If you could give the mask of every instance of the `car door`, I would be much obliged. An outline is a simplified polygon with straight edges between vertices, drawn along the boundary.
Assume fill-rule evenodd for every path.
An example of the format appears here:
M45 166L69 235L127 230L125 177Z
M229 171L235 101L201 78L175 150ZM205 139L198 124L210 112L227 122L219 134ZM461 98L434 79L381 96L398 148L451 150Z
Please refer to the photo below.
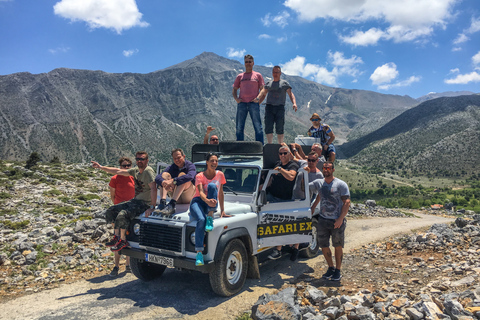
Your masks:
M312 219L310 207L310 198L308 184L308 173L301 168L296 178L296 185L300 187L299 192L293 192L294 196L292 200L282 201L277 202L273 201L267 201L267 188L271 179L273 174L281 174L275 170L263 170L261 187L257 201L258 214L257 239L258 244L261 248L280 245L288 245L292 244L310 242L312 237Z

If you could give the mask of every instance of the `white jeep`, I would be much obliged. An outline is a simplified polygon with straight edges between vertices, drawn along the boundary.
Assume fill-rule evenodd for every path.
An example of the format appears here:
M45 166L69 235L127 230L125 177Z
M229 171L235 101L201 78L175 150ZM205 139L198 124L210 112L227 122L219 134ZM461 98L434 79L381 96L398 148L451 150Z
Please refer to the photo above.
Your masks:
M294 195L299 198L280 202L267 202L266 189L271 176L278 173L273 167L278 158L279 145L271 144L264 147L259 142L223 142L218 145L193 145L192 150L192 159L198 172L205 170L205 161L194 162L205 157L206 152L217 152L219 156L218 170L223 170L227 182L224 186L224 204L225 212L233 217L220 218L220 212L215 213L214 222L214 229L205 235L204 266L195 266L195 221L190 220L188 204L177 204L175 215L167 216L157 213L147 218L142 214L131 223L127 238L131 248L123 249L121 253L131 257L131 266L133 274L140 279L147 281L161 275L167 267L191 270L208 273L212 289L216 293L223 296L231 296L241 290L247 277L252 278L259 278L259 256L264 257L273 246L305 243L306 248L300 252L300 256L310 258L318 253L316 234L317 219L312 217L310 206L310 195L308 185L308 174L301 168L296 181L299 192ZM156 171L161 172L159 166Z

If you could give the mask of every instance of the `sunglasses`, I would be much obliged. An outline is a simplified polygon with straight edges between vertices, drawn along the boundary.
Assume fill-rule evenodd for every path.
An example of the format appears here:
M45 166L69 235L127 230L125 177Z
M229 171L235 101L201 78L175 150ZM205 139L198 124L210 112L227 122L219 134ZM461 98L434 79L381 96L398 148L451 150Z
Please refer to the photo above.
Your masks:
M245 61L245 63L253 63L253 61Z
M130 164L126 164L128 165L122 165L119 167L126 168L133 166Z
M279 152L279 155L286 155L289 153L287 152Z
M316 159L309 159L306 161L311 162L315 162L318 160Z
M328 171L334 169L331 167L323 167L323 170L327 170Z
M147 160L147 158L135 158L136 161L143 161Z
M311 121L320 121L320 119L311 119Z
M220 139L212 139L214 138L210 139L210 141L218 141Z

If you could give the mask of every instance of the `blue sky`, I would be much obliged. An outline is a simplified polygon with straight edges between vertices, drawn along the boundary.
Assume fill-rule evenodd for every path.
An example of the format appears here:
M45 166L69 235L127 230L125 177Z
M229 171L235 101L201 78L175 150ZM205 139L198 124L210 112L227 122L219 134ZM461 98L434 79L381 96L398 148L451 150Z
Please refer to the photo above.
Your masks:
M149 73L192 58L205 51L241 61L246 53L254 55L256 65L272 66L278 64L284 73L301 76L328 86L375 91L388 94L408 95L415 98L431 92L456 91L467 90L480 93L480 2L476 0L336 0L233 1L217 0L212 1L118 0L0 0L0 75L26 71L34 74L47 72L60 67L121 73L126 72Z

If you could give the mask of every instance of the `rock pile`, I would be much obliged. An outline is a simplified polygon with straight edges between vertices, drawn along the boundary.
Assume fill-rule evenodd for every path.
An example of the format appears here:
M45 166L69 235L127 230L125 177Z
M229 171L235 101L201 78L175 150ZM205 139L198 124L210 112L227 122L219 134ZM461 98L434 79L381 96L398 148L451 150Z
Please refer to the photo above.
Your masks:
M293 286L291 285L274 295L262 295L252 309L252 319L373 319L410 319L414 320L427 319L480 319L480 288L479 281L480 267L478 263L480 256L480 215L475 215L471 221L459 217L452 226L441 224L434 225L426 232L396 238L391 241L368 245L345 256L342 270L343 278L340 283L319 279L323 272L305 277Z

